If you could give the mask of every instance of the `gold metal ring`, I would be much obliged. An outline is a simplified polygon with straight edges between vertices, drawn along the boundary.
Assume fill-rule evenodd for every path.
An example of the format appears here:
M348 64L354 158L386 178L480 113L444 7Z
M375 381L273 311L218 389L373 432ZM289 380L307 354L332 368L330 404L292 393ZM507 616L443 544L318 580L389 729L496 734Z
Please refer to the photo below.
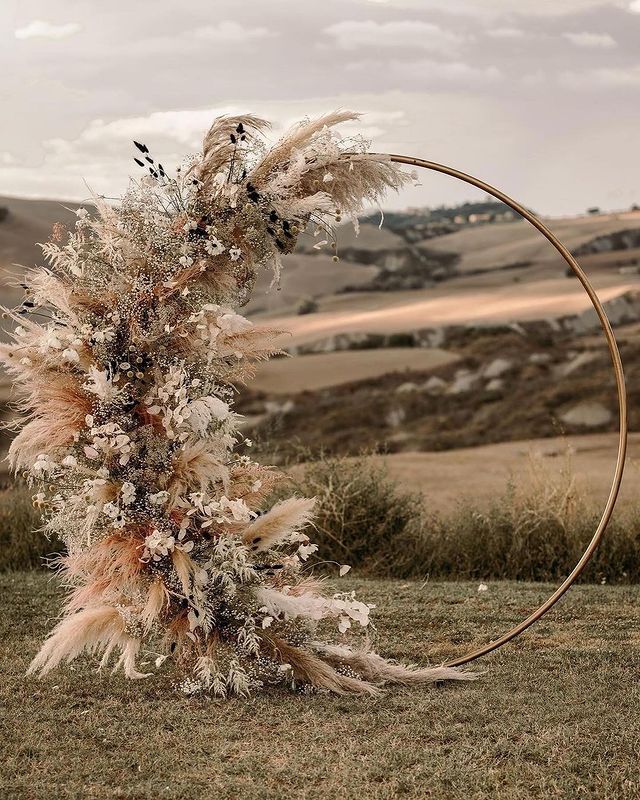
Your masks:
M621 358L616 340L610 323L602 304L588 278L571 253L537 217L521 205L496 188L479 179L451 167L423 159L394 154L385 154L394 162L423 168L451 176L485 191L518 213L539 231L551 244L562 257L582 284L600 321L607 343L615 374L619 411L619 434L616 465L607 501L594 535L572 571L550 597L523 621L496 639L462 656L447 662L445 666L459 666L475 660L499 648L514 639L546 614L568 590L580 575L592 556L604 534L613 512L620 488L625 463L627 442L627 406L625 382Z

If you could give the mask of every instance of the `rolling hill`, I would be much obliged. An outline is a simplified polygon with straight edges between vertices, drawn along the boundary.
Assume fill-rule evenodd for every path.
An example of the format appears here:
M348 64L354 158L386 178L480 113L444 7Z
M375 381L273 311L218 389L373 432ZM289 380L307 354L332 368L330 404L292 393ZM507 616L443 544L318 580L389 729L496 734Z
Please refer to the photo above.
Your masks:
M466 227L457 232L426 240L423 244L433 250L456 253L461 257L456 268L462 274L484 270L502 269L516 264L531 264L562 263L555 249L525 219L512 222ZM592 240L601 239L624 230L634 229L638 231L637 239L640 246L640 212L625 212L625 213L542 220L571 251L579 250Z
M13 305L18 301L20 293L12 287L12 276L19 275L23 268L42 263L42 252L36 243L47 241L50 236L52 227L56 223L72 225L76 219L75 214L66 207L76 208L78 204L66 204L62 201L29 199L8 197L0 197L0 284L1 288L0 301L3 305Z

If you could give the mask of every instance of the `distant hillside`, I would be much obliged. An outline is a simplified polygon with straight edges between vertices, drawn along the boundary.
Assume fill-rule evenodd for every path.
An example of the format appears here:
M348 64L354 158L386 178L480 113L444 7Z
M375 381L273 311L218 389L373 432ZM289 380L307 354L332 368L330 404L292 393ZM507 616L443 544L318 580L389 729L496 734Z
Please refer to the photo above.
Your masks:
M35 242L45 242L49 237L54 223L73 224L76 218L74 213L67 208L76 208L78 204L52 200L38 200L0 196L0 263L3 267L17 262L28 266L41 262L41 251Z
M13 265L28 267L42 263L42 253L36 242L46 242L50 236L52 227L56 222L72 225L76 219L75 214L67 209L65 205L72 208L77 207L78 203L65 203L61 201L0 197L0 263L2 292L0 300L3 304L14 302L18 294L8 286L9 276L21 270Z
M483 201L461 203L453 206L444 206L409 209L405 211L394 211L384 212L384 226L410 243L456 231L465 226L487 223L513 221L518 217L508 206L496 200L488 199ZM362 224L379 225L381 214L369 214L361 219Z
M242 312L251 315L266 312L275 312L287 307L297 308L303 299L328 296L341 291L348 286L363 286L374 280L380 270L375 266L368 266L360 263L334 262L328 254L312 256L306 253L295 253L286 257L284 274L280 291L271 287L273 276L270 270L264 270L259 273L251 300Z
M467 226L457 232L424 241L424 246L443 253L453 252L459 255L458 271L462 274L474 273L526 264L562 263L554 248L525 220L520 219L510 223L502 222L479 226ZM543 220L570 250L580 254L627 249L630 238L629 230L640 232L640 211L569 218L552 218ZM623 231L628 234L624 239L616 235ZM595 239L599 244L596 249L590 245Z
M378 229L379 218L365 217L358 237L350 224L337 229L337 262L330 247L313 248L322 237L302 236L297 251L285 259L281 289L271 288L271 270L261 271L245 315L290 333L280 343L291 352L314 353L277 361L265 368L238 408L264 437L286 452L297 440L335 452L354 452L384 444L394 450L440 449L557 433L559 421L580 432L595 414L597 430L611 430L615 423L609 361L602 351L595 360L590 352L603 346L590 328L568 339L559 320L584 312L589 300L578 282L565 278L565 265L543 237L523 220L501 218L502 206L469 205L451 218L443 211L386 213L384 228ZM640 291L640 211L545 220L576 254L603 301L620 304L620 294ZM55 222L74 225L76 204L0 197L0 269L43 263L37 243L47 241ZM638 412L640 334L632 333L624 351L634 427L640 429ZM9 383L0 376L0 418L8 415ZM0 304L15 305L19 293L9 289L5 274L0 293ZM612 315L615 327L640 324ZM285 419L280 431L267 431L281 416ZM9 439L0 435L0 452ZM384 350L352 350L379 346Z
M337 232L337 252L341 261L332 262L333 251L328 247L316 249L319 239L307 234L301 236L296 253L287 258L280 290L270 289L271 274L260 274L248 311L251 315L293 313L302 308L312 310L348 293L385 295L431 289L435 284L466 276L508 269L517 269L519 279L526 280L544 270L547 277L562 274L562 264L540 234L523 220L514 219L511 211L501 203L489 200L450 207L385 212L383 228L379 229L380 215L374 214L363 216L357 237L351 223L341 225ZM31 266L43 261L37 242L47 241L54 223L74 224L76 203L0 197L0 267L3 273L0 303L13 304L19 295L8 288L8 274L21 271L11 265ZM547 220L549 225L569 247L586 259L597 259L597 269L633 270L638 262L635 251L640 245L640 211L617 214L596 214L572 218ZM626 252L624 261L614 254ZM347 295L345 304L354 302Z

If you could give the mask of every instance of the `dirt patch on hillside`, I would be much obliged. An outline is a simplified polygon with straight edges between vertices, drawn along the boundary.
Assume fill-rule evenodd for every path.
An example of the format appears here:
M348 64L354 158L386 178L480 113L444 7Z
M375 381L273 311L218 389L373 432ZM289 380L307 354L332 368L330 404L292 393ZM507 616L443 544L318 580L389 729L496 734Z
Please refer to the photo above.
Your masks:
M608 353L602 344L584 348L579 341L538 341L514 333L477 336L452 348L460 360L429 371L397 372L326 388L278 396L265 416L268 394L247 390L239 398L238 410L257 422L251 434L265 457L287 460L306 447L311 453L354 454L366 450L391 453L413 451L438 451L569 434L614 431L617 427L616 390ZM640 431L640 343L634 339L622 345L629 397L630 429Z

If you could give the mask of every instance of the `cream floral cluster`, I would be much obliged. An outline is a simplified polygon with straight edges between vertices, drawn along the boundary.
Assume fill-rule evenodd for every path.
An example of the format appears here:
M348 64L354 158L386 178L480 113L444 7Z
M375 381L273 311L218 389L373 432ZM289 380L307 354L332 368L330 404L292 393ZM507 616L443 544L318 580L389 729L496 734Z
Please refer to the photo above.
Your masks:
M300 234L334 241L334 224L408 179L386 157L370 156L361 139L338 139L331 126L354 115L339 113L298 124L269 150L262 141L266 123L254 117L218 118L205 138L202 150L171 177L142 144L135 142L145 176L133 183L117 208L96 197L92 213L79 208L74 229L57 226L43 250L51 268L29 271L23 307L9 313L18 323L11 343L0 350L23 398L26 421L11 445L10 460L35 488L34 502L44 511L46 533L61 536L67 548L59 563L70 591L62 618L32 663L31 670L42 674L84 652L100 654L102 666L112 659L131 678L145 677L136 664L153 652L157 669L172 660L184 692L246 693L255 688L281 684L348 692L373 692L383 681L421 682L460 675L443 669L416 671L388 663L370 651L364 639L354 649L345 641L353 626L366 630L371 607L350 593L327 594L308 568L316 547L303 531L312 519L314 500L294 497L269 505L268 498L282 475L252 460L232 406L236 383L250 379L255 362L276 352L279 332L254 325L236 310L250 295L257 270L272 267L278 276L282 256L292 251Z

